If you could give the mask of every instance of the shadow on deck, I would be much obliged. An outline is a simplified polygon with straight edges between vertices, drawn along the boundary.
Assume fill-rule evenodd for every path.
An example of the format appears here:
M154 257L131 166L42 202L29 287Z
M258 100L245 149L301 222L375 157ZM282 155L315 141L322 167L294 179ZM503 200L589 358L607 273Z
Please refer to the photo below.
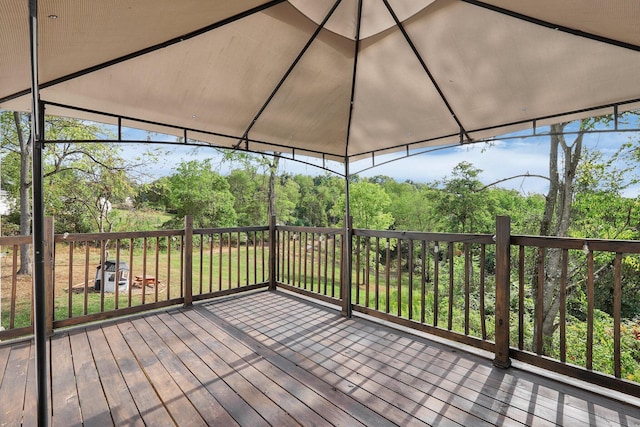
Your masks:
M361 318L346 319L334 310L282 292L258 291L199 304L189 309L175 309L59 332L51 340L53 425L67 426L80 425L182 425L261 426L313 425L372 426L399 425L538 425L607 425L640 426L640 408L514 368L503 370L493 367L490 360ZM2 425L36 425L36 400L32 340L0 345L0 418Z

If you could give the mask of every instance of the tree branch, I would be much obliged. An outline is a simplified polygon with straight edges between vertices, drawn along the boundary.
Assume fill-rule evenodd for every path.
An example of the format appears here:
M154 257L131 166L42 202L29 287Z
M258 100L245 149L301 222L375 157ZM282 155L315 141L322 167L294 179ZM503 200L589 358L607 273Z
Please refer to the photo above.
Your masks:
M523 174L517 175L502 179L486 185L478 190L477 189L478 192L483 191L488 188L490 187L509 180L520 178L525 178L529 177L545 179L545 180L549 181L551 180L547 177L542 175L526 173L527 174Z

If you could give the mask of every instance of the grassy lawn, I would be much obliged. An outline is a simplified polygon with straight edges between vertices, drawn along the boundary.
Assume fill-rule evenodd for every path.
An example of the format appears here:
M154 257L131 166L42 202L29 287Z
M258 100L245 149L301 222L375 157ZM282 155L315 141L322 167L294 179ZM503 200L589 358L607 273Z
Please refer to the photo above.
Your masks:
M54 288L54 319L58 320L111 310L116 307L115 293L94 291L94 280L100 260L100 249L93 247L75 246L71 256L68 244L57 245ZM268 247L264 251L264 270L262 266L263 254L261 247L255 249L252 245L236 247L204 247L201 254L199 247L193 249L192 295L239 287L268 280ZM119 293L117 306L121 308L181 297L183 290L181 251L177 248L155 251L155 247L147 249L146 259L143 248L135 247L132 254L128 249L121 249L119 256L120 261L126 262L130 269L129 273L133 282L136 276L154 276L157 283L156 287L147 286L144 290L139 286L131 286L131 297L128 291ZM31 325L32 280L30 276L18 276L16 286L16 298L13 328ZM9 330L10 324L12 283L11 278L11 266L2 266L2 326ZM116 255L113 250L109 259L115 259Z

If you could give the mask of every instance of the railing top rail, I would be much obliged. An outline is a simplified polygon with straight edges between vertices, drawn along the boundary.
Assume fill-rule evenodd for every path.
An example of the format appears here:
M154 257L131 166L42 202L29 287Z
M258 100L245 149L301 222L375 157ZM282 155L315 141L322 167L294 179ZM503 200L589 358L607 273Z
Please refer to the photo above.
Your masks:
M80 242L98 240L137 238L149 238L169 236L180 236L185 234L184 230L158 230L156 231L146 231L124 232L91 233L58 234L54 235L55 242L63 242L68 241Z
M304 232L308 232L320 234L340 234L345 231L341 228L322 227L300 226L292 226L280 225L275 227L276 229L282 231Z
M202 228L194 229L193 232L195 234L211 234L237 232L250 232L265 231L269 230L269 226L245 226L243 227L226 227L206 228Z
M0 245L4 246L19 245L32 243L32 237L30 236L7 236L3 237L0 237Z
M636 240L608 240L600 239L580 238L545 236L524 236L512 235L510 241L511 245L531 246L545 248L573 249L578 250L584 249L585 243L591 251L603 251L621 253L640 253L640 241Z
M483 244L494 244L493 235L487 234L443 233L423 232L401 231L397 231L389 230L385 231L358 229L354 229L353 232L355 236L375 237L386 238L396 238L410 240L419 240L444 242L478 243Z

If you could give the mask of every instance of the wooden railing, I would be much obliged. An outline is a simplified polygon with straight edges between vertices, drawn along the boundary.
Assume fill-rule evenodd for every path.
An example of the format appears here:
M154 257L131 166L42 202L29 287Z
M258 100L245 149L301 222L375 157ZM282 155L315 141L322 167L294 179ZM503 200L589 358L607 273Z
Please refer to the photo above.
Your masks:
M511 357L518 360L631 394L640 397L640 367L636 358L640 347L640 324L637 319L624 322L621 315L622 291L624 287L633 285L624 274L624 264L636 270L640 256L640 241L630 241L522 236L511 236L513 256L511 264L513 272L512 291L519 304L511 306L514 317ZM611 313L607 314L595 308L597 296L602 300L610 299ZM546 313L555 303L558 308L552 309L553 325L551 330L545 330L543 324ZM583 302L576 308L572 301ZM599 283L599 295L595 283ZM596 256L599 260L596 268Z
M279 226L250 227L194 229L187 218L184 230L113 233L56 235L52 237L49 299L53 306L48 318L48 330L173 305L189 305L194 301L264 287L286 289L344 307L350 296L352 310L492 352L496 366L508 367L512 358L640 397L639 381L629 373L630 360L624 343L640 341L640 325L631 325L621 319L621 296L625 281L623 265L635 256L640 260L640 242L520 236L511 236L508 217L498 219L495 234L459 234L360 230L351 230L351 272L346 272L344 229ZM32 243L29 237L2 237L0 262L2 281L2 340L31 334L33 321L31 281L17 275L20 245ZM594 256L611 258L606 271L610 280L613 310L612 321L602 330L595 304L597 276L604 270L596 271ZM583 319L572 314L568 295L582 290L587 304ZM558 301L551 331L543 332L543 307L548 307L550 291ZM126 286L95 290L95 278L106 284L110 275L119 276L126 263ZM583 358L575 356L575 333L582 333ZM95 268L107 259L113 261L117 271L105 272ZM546 294L537 290L549 284L551 270L561 272Z
M486 264L487 253L493 250L494 243L491 235L472 235L362 230L354 230L353 247L352 300L354 310L425 331L446 338L494 351L493 338L493 310L488 312L485 301L494 296L493 282L487 280L488 275Z
M295 292L312 296L337 305L341 305L341 283L343 240L344 231L341 229L306 227L279 226L276 229L276 239L277 251L276 262L277 282L278 286Z
M351 296L354 310L405 326L492 352L495 366L508 367L514 359L640 397L640 382L637 355L640 348L640 323L624 324L621 317L621 294L626 282L622 266L627 261L633 265L640 265L640 241L622 241L544 237L511 236L508 218L500 217L494 235L452 234L359 230L353 230L352 249ZM606 270L612 297L613 314L610 322L603 325L604 320L609 318L595 309L597 271L594 262L594 255L608 259L599 270L600 276ZM568 296L571 291L574 295L584 291L586 310L583 317L570 316L571 308ZM552 328L547 331L542 327L544 312L553 304L558 304L557 312L552 312ZM554 283L551 270L560 272ZM555 250L558 256L551 261L550 254Z
M47 329L50 333L55 329L178 304L189 305L194 301L269 286L269 254L268 237L269 227L250 227L193 229L189 218L183 230L80 234L53 234L52 222L48 222L49 238L46 245L53 256L47 268L47 300L52 302L47 314ZM4 331L0 331L0 341L33 333L32 284L30 275L18 276L20 245L32 245L31 237L0 237L0 244L3 251L0 260L0 272L2 291L0 295L1 320ZM113 266L113 272L97 267L108 264Z

